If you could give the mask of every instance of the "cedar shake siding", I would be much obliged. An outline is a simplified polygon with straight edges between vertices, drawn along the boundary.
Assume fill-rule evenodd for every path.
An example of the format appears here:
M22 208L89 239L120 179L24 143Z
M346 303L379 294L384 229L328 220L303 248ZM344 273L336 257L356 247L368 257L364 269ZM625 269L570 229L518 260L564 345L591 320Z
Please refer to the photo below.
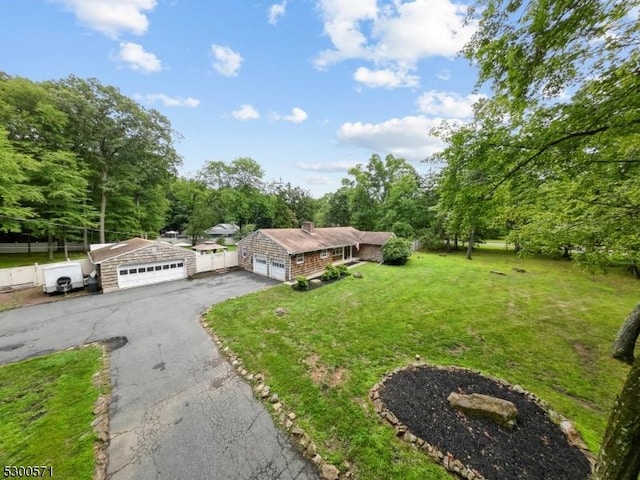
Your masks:
M361 260L381 263L383 260L382 247L378 245L370 245L360 244L360 248L357 255Z
M362 260L382 262L382 246L394 235L390 232L362 232L352 227L315 228L312 223L306 221L301 229L264 229L256 231L238 242L239 265L244 269L253 272L255 254L267 259L268 275L272 277L271 268L271 260L276 259L285 265L286 280L292 280L297 276L309 276L322 272L327 265L343 263L355 257ZM298 255L305 256L301 263L298 263ZM322 255L326 251L325 259Z
M137 265L149 263L175 260L184 263L187 277L196 274L196 261L195 252L167 244L139 239L132 239L121 243L122 247L115 249L111 246L92 251L89 255L93 263L97 264L101 288L105 294L119 289L118 282L118 269L126 265Z
M287 269L287 279L291 278L290 273L290 268L289 255L286 249L275 242L260 230L259 230L240 240L237 244L239 266L244 269L253 272L253 258L254 254L266 256L268 262L272 259L279 259L284 261Z

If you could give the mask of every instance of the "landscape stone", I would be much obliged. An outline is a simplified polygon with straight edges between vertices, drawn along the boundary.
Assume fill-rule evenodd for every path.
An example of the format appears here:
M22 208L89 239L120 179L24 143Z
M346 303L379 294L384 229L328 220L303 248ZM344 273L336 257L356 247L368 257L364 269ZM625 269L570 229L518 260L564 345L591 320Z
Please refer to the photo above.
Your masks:
M453 392L446 398L452 407L470 415L479 415L488 417L495 421L499 425L510 428L514 426L518 416L518 412L516 406L512 402L502 399L486 395L474 393L469 395L464 395Z
M318 287L322 285L322 281L319 279L311 279L309 282L312 287Z
M322 466L321 471L321 475L323 480L338 480L340 471L334 466L329 464L326 464Z
M289 311L285 308L283 307L279 307L274 310L274 313L279 316L283 316L287 314L288 312Z
M363 274L360 272L358 271L353 273L353 277L359 279L363 278Z

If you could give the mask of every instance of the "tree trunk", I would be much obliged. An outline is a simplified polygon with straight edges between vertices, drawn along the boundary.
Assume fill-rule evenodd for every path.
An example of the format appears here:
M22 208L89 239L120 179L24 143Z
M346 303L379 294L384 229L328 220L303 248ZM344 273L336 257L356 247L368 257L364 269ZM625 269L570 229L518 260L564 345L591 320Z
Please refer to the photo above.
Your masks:
M622 390L618 397L609 419L594 475L594 480L638 480L640 473L640 360L634 361L633 351L640 332L640 302L628 317L620 330L614 343L613 352L614 357L628 363L633 363Z
M67 259L69 258L68 253L68 248L66 234L66 233L63 227L62 235L63 233L63 237L64 253L65 259Z
M640 279L640 270L637 264L635 263L631 263L627 268L628 271L632 273L633 277L636 279Z
M51 231L49 228L48 233L48 251L49 261L53 261L53 236Z
M451 248L451 237L452 236L448 235L446 237L446 251L447 253L450 252Z
M472 253L473 247L475 243L475 229L473 226L470 230L469 234L468 247L467 245L466 259L468 260L472 260Z
M459 241L458 236L456 233L454 236L454 250L458 250L459 249L459 245L458 243Z
M625 384L617 400L609 419L607 428L599 456L598 462L594 476L594 480L637 480L640 472L640 361L636 361L628 374Z
M105 224L107 201L107 187L108 173L106 168L102 171L101 186L101 202L99 224L99 231L100 243L106 243L105 236Z

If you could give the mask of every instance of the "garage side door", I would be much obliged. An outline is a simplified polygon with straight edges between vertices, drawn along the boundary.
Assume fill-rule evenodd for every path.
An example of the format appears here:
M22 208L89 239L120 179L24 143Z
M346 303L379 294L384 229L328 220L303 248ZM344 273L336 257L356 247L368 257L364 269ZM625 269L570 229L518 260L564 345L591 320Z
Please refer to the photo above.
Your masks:
M118 284L119 288L128 288L158 283L185 278L187 275L184 260L180 259L143 264L121 265L118 269Z
M286 265L284 260L280 259L271 259L269 267L270 267L270 277L278 280L285 281L286 279Z
M262 255L253 255L253 272L261 275L268 276L268 267L267 260L266 256Z

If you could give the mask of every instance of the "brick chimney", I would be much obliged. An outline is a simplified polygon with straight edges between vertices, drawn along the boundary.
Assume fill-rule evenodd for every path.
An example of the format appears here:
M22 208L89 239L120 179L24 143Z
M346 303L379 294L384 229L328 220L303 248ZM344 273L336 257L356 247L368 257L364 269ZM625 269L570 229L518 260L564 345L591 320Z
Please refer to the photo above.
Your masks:
M303 231L307 232L305 233L313 234L314 232L314 223L309 221L305 221L307 222L303 222L301 227Z

